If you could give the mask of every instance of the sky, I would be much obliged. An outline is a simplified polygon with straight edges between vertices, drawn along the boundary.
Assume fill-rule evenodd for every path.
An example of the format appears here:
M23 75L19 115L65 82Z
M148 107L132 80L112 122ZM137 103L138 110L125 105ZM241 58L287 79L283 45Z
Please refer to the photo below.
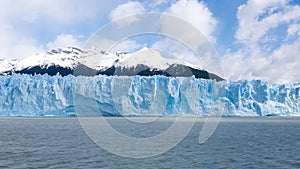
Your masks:
M210 41L217 51L223 67L225 78L233 81L245 79L247 80L258 79L274 83L300 82L300 71L299 67L300 63L300 0L206 0L202 1L192 0L156 0L152 1L104 0L88 0L84 1L80 0L2 0L0 3L0 58L12 59L14 58L21 59L28 56L55 48L62 48L70 46L83 47L85 43L98 29L111 22L126 16L148 12L162 12L179 17L190 23L202 32ZM142 45L132 42L128 44L134 49Z

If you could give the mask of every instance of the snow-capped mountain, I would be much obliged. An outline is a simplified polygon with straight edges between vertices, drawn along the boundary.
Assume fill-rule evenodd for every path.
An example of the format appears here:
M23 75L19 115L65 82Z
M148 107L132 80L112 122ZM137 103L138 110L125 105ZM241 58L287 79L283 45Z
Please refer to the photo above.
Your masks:
M47 73L50 75L54 75L58 72L64 75L71 73L71 70L75 68L77 66L79 57L80 56L82 52L80 49L72 47L68 47L70 48L60 49L54 49L48 52L46 52L30 56L19 61L17 60L8 61L6 60L0 61L0 74L10 74L13 72L18 73L33 74L37 73L38 74L43 74Z
M104 71L104 74L112 75L127 76L139 75L143 76L160 75L176 77L188 77L193 75L197 78L211 79L215 79L218 81L224 80L216 75L208 72L196 66L177 59L166 58L162 56L160 52L156 50L145 47L138 51L133 53L127 54L119 59L113 66Z
M11 71L18 63L19 61L15 59L11 60L4 59L0 59L0 74L2 73Z
M150 68L150 69L165 70L174 64L179 64L184 65L186 64L182 61L173 59L169 59L162 56L158 51L144 47L144 48L136 52L131 54L130 57L125 57L125 59L121 60L116 65L116 66L124 68L129 68L136 67L136 65L142 64Z
M20 61L14 68L15 71L20 71L26 69L32 68L36 66L38 66L42 68L43 69L48 68L52 66L58 66L64 68L69 68L73 69L76 65L79 57L81 53L81 50L76 48L68 48L64 49L54 49L49 52L34 55L26 58Z
M136 75L149 76L154 75L177 76L190 76L195 75L196 78L223 80L218 76L210 73L197 67L183 61L175 59L171 59L163 57L160 52L146 47L133 53L124 53L120 52L112 53L102 51L94 47L84 50L72 47L61 49L54 49L48 52L34 55L31 56L19 61L15 60L14 61L0 60L0 74L10 74L14 73L29 74L44 74L55 75L58 73L64 76L71 74L80 75L94 75L99 74L108 75L131 76ZM86 72L91 72L90 74Z

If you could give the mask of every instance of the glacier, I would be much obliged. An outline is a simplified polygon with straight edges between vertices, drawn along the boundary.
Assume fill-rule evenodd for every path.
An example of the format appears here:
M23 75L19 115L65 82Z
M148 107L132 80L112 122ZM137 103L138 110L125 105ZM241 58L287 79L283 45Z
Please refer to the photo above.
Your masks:
M225 116L300 116L300 83L282 84L271 84L259 80L230 82L226 81L217 82L213 80L197 79L193 77L179 77L151 76L147 77L143 76L135 76L131 77L123 76L111 76L101 75L90 77L68 75L63 77L57 74L56 76L40 75L12 74L14 75L0 76L0 116L76 116L80 110L83 116L92 116L96 115L111 116L166 116L187 115L210 116L220 115ZM212 111L212 107L219 104L222 105L219 114Z

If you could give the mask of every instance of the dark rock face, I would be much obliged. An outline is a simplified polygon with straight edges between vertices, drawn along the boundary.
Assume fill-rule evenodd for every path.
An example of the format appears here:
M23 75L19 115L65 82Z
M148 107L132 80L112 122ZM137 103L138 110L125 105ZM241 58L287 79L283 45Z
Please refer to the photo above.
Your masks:
M63 76L66 76L73 73L73 70L69 69L70 68L65 68L54 66L50 66L46 68L42 68L39 66L34 66L36 67L28 68L18 71L13 72L15 73L24 74L32 74L30 75L39 74L47 74L53 76L57 74L58 73Z
M110 76L114 75L123 76L133 76L135 75L146 76L161 75L169 77L186 77L195 76L196 78L207 79L213 79L217 81L221 81L224 80L224 79L212 73L207 72L207 71L195 69L184 65L172 65L168 68L166 70L162 70L152 69L144 65L140 64L139 64L135 67L125 68L112 66L104 71L99 71L98 74L106 75Z
M50 66L46 68L43 68L39 66L28 68L19 71L15 71L14 73L25 74L32 74L30 75L39 74L47 74L53 76L57 74L64 76L70 75L71 74L77 76L81 75L82 76L93 76L101 74L101 75L114 76L112 75L123 76L136 76L134 75L146 76L161 75L169 77L186 77L195 76L196 78L207 79L213 79L217 81L222 81L224 79L214 74L208 72L204 70L200 70L192 68L188 66L174 64L165 70L152 69L145 65L139 64L135 67L126 68L122 67L117 67L113 66L105 70L99 71L88 67L82 64L78 64L74 70L67 68L60 67L56 66ZM12 72L6 72L6 74L12 74Z

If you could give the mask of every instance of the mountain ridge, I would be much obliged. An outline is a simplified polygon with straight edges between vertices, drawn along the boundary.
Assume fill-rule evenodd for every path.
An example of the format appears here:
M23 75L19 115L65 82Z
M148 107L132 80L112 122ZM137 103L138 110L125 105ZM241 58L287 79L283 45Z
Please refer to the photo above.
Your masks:
M215 74L211 73L196 66L191 66L191 64L180 60L165 58L158 51L148 48L144 48L136 52L130 53L121 53L123 52L110 53L93 48L84 50L72 47L61 49L54 49L50 51L30 56L19 61L17 60L12 61L0 60L0 64L3 68L0 71L0 75L9 75L14 73L21 74L47 74L52 76L58 73L63 76L71 74L76 76L80 75L84 76L105 75L111 76L115 75L120 76L131 76L138 75L145 76L162 75L170 77L185 77L194 76L197 78L210 79L214 79L218 81L224 80L224 79ZM99 63L94 61L96 57L99 61Z

